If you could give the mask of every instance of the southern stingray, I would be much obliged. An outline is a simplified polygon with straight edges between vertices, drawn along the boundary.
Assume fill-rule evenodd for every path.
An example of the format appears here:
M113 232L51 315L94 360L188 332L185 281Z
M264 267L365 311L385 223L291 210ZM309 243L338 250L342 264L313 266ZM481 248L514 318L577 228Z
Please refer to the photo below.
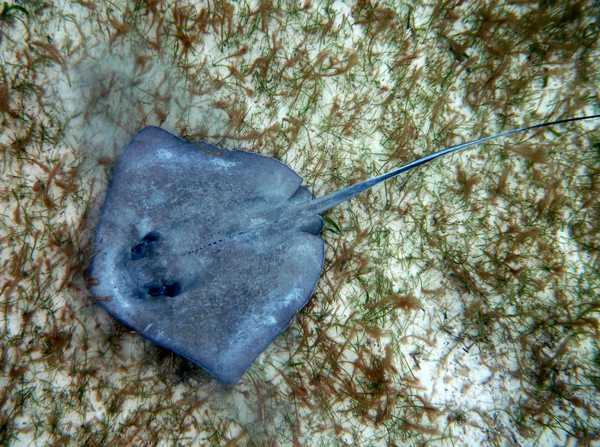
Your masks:
M224 149L205 143L190 143L156 127L146 127L135 135L115 165L101 212L95 240L95 252L89 271L94 280L91 292L111 315L153 342L190 360L224 383L236 383L261 352L288 326L295 315L308 301L320 277L324 258L324 242L321 237L322 221L320 214L377 184L439 158L500 137L567 122L600 117L595 115L561 120L512 130L445 148L391 171L320 198L314 198L295 172L277 160L252 153Z

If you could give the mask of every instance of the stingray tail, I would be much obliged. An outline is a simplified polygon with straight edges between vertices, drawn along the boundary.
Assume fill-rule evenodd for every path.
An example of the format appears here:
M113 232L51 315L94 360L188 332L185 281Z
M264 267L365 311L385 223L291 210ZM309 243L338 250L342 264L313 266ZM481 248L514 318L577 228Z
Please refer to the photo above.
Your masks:
M321 214L343 202L352 198L358 194L384 181L428 163L440 157L458 152L499 138L508 137L518 133L570 122L600 118L600 114L568 118L505 131L475 140L447 147L381 175L350 186L320 198L314 200L308 203L305 208L310 214Z

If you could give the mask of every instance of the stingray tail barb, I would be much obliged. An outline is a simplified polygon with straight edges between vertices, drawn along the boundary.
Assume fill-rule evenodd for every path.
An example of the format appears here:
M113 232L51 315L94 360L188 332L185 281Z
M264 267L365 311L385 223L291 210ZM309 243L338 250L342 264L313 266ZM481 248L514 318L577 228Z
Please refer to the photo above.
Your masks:
M515 134L565 123L600 118L600 114L586 116L574 117L508 130L489 136L484 137L471 141L447 147L408 163L391 171L358 183L312 201L305 206L305 210L312 214L321 214L343 202L352 198L358 194L380 183L428 163L443 156L453 154L478 145L497 139L511 136Z

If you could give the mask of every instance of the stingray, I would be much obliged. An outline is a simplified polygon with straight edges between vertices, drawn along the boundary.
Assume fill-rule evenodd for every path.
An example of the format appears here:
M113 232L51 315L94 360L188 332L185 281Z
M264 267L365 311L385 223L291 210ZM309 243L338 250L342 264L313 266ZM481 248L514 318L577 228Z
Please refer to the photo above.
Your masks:
M314 198L299 175L287 166L272 158L238 150L227 150L204 142L191 143L157 127L146 127L135 135L115 164L100 214L89 273L94 280L91 290L100 305L115 318L156 344L190 360L222 383L234 384L278 335L288 327L296 313L306 305L320 277L324 259L323 222L321 214L373 186L439 158L498 138L562 123L600 117L595 115L565 119L511 130L445 148L386 173L319 198Z

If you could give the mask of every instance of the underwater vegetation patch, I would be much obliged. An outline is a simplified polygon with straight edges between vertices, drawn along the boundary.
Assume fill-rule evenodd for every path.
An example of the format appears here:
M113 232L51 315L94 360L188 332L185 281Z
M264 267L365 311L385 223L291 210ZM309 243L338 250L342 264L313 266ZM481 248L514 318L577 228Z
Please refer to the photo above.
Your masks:
M599 113L598 16L592 2L521 2L517 5L489 2L241 2L166 2L159 0L115 2L6 1L0 7L0 240L1 375L0 380L0 445L538 445L550 442L592 444L600 435L600 358L598 342L599 238L598 126L596 122L574 123L487 144L479 149L445 158L365 193L327 213L324 223L325 252L322 276L310 301L288 328L261 354L236 386L222 386L183 358L157 347L110 318L99 307L112 297L89 295L95 280L83 274L94 253L92 242L105 192L123 148L146 125L160 126L184 138L277 158L298 172L316 197L383 173L443 147L515 127L563 118ZM150 296L177 298L180 283L164 282L149 287ZM143 234L131 256L141 259L158 239Z

